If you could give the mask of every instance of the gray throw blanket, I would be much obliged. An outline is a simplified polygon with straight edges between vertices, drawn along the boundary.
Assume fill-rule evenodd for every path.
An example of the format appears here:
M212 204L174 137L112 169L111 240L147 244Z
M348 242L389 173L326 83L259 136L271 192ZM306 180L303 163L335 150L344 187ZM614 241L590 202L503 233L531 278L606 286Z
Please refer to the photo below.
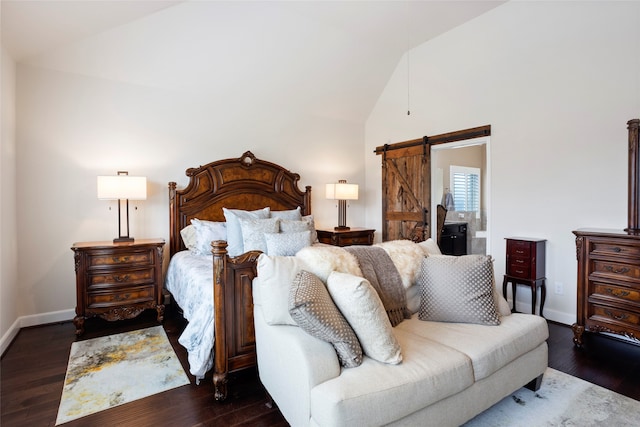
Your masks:
M379 247L371 246L351 246L343 248L355 256L365 279L369 281L378 294L387 313L392 326L394 327L400 323L406 318L411 318L410 313L407 307L406 294L403 286L401 277L391 259L385 250Z

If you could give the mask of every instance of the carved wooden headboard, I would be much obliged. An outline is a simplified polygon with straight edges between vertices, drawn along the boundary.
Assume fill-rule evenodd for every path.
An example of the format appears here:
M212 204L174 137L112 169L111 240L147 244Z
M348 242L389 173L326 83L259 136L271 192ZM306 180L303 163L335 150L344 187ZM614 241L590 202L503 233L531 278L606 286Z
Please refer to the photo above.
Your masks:
M299 206L303 215L309 215L311 211L311 187L307 186L304 192L298 189L299 175L271 162L258 159L248 150L239 158L226 159L212 162L200 167L186 169L186 175L190 178L188 185L183 189L178 189L175 182L169 182L170 208L170 235L169 242L170 256L186 248L180 236L180 230L190 224L191 219L195 218L212 221L225 221L222 208L250 210L260 209L268 206L273 210L281 210L294 209Z

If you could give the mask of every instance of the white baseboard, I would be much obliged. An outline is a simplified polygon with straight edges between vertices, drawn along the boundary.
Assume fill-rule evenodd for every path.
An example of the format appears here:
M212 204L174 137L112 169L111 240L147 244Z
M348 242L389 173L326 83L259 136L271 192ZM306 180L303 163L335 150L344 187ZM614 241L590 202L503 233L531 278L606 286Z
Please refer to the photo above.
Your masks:
M0 354L4 354L4 353L18 333L21 328L51 323L62 322L72 320L75 316L75 310L70 309L53 312L43 313L34 315L22 316L15 320L14 322L0 340Z

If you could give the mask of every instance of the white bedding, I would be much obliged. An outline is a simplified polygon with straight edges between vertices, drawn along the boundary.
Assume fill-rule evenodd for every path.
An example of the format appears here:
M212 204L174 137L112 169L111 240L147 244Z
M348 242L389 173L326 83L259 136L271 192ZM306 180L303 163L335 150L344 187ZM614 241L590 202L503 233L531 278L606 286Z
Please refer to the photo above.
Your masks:
M178 341L187 351L191 374L195 376L197 384L213 366L214 327L213 304L213 278L212 255L198 255L188 250L177 253L171 258L166 276L165 286L183 311L183 316L188 322Z

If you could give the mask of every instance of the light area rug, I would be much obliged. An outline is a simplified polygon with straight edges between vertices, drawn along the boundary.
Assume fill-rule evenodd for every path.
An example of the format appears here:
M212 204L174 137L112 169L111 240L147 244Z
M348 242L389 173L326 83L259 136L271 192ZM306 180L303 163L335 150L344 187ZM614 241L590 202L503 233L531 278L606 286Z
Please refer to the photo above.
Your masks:
M551 368L546 369L541 387L536 393L523 387L466 423L463 427L521 427L570 426L583 427L608 426L613 427L640 426L640 402L596 385Z
M72 344L56 425L62 424L75 419L190 383L189 379L171 345L162 326L155 327L76 342Z

